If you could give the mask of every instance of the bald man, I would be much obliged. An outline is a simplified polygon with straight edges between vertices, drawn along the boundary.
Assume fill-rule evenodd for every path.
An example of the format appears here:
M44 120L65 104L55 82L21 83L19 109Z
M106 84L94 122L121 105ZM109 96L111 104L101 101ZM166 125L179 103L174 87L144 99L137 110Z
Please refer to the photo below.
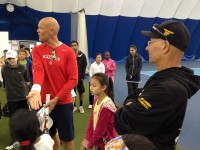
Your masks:
M77 67L76 56L74 52L71 48L64 44L58 39L59 25L55 19L51 17L47 17L40 20L38 26L37 33L38 31L39 41L43 42L43 44L34 47L32 52L33 60L33 86L28 96L28 102L31 108L37 110L42 106L42 103L46 103L46 93L51 95L49 103L44 107L48 107L50 112L50 116L53 120L54 123L50 130L50 134L53 138L55 142L54 146L54 150L60 150L60 143L59 138L61 140L65 150L74 150L75 148L73 139L74 139L73 109L73 104L72 100L71 91L77 84L78 80L78 71Z

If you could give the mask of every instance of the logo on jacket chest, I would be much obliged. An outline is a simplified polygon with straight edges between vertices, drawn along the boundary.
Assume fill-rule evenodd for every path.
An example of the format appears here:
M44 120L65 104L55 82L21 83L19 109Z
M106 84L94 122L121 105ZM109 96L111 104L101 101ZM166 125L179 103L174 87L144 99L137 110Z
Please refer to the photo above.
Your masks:
M52 58L53 56L48 54L47 55L43 55L43 58L49 60L49 64L52 65L53 61L60 61L60 57L58 57L56 56L53 60Z

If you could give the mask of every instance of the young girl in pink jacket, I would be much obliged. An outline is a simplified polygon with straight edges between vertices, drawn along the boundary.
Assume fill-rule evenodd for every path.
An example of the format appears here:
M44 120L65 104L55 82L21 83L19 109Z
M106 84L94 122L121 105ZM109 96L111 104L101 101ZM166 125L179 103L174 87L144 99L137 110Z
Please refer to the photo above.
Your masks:
M108 76L103 73L97 73L92 76L92 77L90 81L90 90L91 94L96 96L94 103L92 112L89 121L85 137L82 142L81 145L80 150L91 149L94 147L98 150L102 150L107 142L113 138L116 137L117 134L115 130L114 123L114 118L116 110L117 110L113 100L112 88L111 86L110 88Z

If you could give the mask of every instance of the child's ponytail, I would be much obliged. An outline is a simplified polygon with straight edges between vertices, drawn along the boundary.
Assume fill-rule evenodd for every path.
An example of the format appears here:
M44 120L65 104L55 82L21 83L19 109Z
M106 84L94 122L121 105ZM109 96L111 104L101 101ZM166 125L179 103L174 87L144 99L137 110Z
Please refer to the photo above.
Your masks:
M34 146L34 142L35 142L36 139L34 139L34 141L26 140L28 141L21 141L20 144L20 150L36 150Z
M107 93L106 93L112 100L114 103L114 88L112 79L110 77L108 78L109 82L107 89Z

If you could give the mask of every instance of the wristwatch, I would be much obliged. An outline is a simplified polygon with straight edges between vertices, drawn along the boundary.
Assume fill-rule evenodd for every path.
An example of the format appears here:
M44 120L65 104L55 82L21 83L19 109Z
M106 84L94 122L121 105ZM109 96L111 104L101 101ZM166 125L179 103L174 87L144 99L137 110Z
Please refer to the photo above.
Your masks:
M6 10L9 12L13 12L15 9L14 5L12 3L8 3L6 6Z

